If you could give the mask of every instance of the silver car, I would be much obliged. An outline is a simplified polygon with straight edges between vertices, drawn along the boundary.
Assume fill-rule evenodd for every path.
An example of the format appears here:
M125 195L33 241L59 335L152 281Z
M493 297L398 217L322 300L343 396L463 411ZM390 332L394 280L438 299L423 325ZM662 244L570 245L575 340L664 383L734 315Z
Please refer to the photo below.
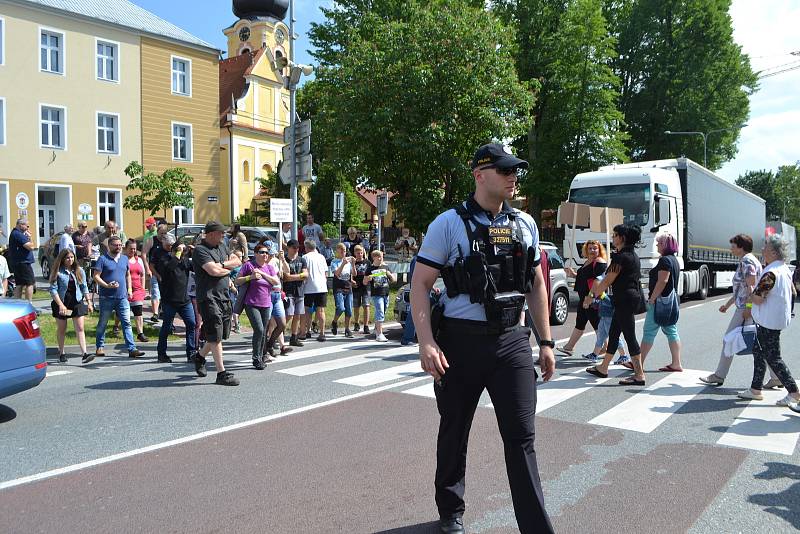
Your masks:
M569 288L563 260L558 253L557 247L553 243L541 241L540 246L547 253L550 270L550 324L555 325L563 325L566 321L569 309ZM410 307L410 284L405 284L398 290L395 300L395 317L401 324L405 323ZM433 286L441 292L445 290L444 284L440 276ZM433 292L431 298L435 300L439 297Z

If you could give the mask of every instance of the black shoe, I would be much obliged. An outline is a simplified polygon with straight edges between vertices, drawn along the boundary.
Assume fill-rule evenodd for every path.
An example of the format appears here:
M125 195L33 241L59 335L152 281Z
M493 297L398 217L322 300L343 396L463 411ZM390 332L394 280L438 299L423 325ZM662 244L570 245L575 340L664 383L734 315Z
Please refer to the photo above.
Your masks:
M149 340L143 333L139 333L137 336L137 340L141 342L145 343L149 342Z
M295 336L291 336L290 339L290 343L289 341L290 346L298 347L302 347L305 345Z
M187 363L193 363L194 361L194 354L189 354L191 355L187 355Z
M136 349L135 350L129 351L129 358L138 358L144 355L145 353Z
M149 322L152 324L158 324L159 320L158 316L154 315L153 314L149 320L148 318L148 322Z
M344 334L346 338L352 338L354 337L352 333L349 329L346 329Z
M215 383L219 385L232 386L238 386L240 382L234 377L233 373L224 371L217 373L216 379Z
M159 355L157 359L157 362L160 363L172 363L172 362L171 358L166 355Z
M269 347L265 349L270 358L274 358L275 356L275 352L273 348L271 347Z
M336 321L334 319L331 324L331 334L333 335L337 335L338 329L338 325Z
M316 339L319 342L324 342L326 341L326 337L325 335L321 333Z
M94 354L86 353L84 353L82 359L82 364L86 364L94 360L95 356Z
M69 360L67 360L67 356L63 353L60 353L62 354L59 354L59 362L61 363L65 363Z
M313 333L317 333L319 332L319 328L316 322L312 322L311 330Z
M284 347L280 349L280 355L285 355L291 352L292 352L293 349L291 347L285 346Z
M260 370L264 370L265 366L261 358L253 358L252 362L255 369ZM218 381L219 379L219 374L218 376Z
M363 333L366 335L370 334L370 330L367 324L364 324L363 329Z
M207 377L206 363L206 359L199 354L200 353L195 353L194 358L194 362L195 370L198 376L203 377Z
M440 519L439 524L439 528L441 533L455 534L464 533L463 521L461 517L452 517L454 518Z
M360 326L358 322L356 322L355 324L354 322L353 328L355 332L359 332L360 330Z

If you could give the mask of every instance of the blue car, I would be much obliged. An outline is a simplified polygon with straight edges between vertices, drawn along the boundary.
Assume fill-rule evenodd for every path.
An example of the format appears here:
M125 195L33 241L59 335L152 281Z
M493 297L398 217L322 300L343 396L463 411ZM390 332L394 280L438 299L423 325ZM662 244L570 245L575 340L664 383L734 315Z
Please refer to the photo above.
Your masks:
M47 370L45 343L42 339L35 309L27 300L2 299L0 303L0 370L0 399L35 387L45 378Z

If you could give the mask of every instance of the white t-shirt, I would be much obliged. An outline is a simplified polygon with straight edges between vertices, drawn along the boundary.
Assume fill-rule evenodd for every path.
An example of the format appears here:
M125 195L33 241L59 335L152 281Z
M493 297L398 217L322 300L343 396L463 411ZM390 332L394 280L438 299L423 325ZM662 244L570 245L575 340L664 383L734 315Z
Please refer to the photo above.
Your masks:
M70 233L64 232L59 239L59 251L69 248L74 254L76 250L76 248Z
M322 230L321 226L315 223L315 224L303 226L302 229L304 236L304 240L313 240L319 246L321 243L320 234L322 234Z
M4 256L0 255L0 282L9 278L10 278L11 274L6 260Z
M309 295L307 294L327 293L327 279L328 267L326 259L317 251L306 253L303 257L306 262L309 275L304 287L304 294Z

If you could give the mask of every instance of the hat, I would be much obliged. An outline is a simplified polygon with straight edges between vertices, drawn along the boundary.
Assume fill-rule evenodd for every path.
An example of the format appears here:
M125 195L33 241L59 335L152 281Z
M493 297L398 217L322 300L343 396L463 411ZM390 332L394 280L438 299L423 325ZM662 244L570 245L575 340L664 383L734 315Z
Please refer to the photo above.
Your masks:
M153 217L150 217L146 218L144 223L145 225L145 227L147 227L151 225L156 224L156 219Z
M295 248L299 247L299 243L298 240L294 239L289 239L286 244L288 246L287 247L291 248L293 247Z
M496 144L486 144L480 147L476 152L471 163L471 168L474 169L481 166L490 165L501 168L528 168L529 165L527 161L518 158L509 152L511 151L503 145L494 143Z
M206 234L217 231L225 232L226 229L224 225L217 221L210 221L205 224L204 231Z

